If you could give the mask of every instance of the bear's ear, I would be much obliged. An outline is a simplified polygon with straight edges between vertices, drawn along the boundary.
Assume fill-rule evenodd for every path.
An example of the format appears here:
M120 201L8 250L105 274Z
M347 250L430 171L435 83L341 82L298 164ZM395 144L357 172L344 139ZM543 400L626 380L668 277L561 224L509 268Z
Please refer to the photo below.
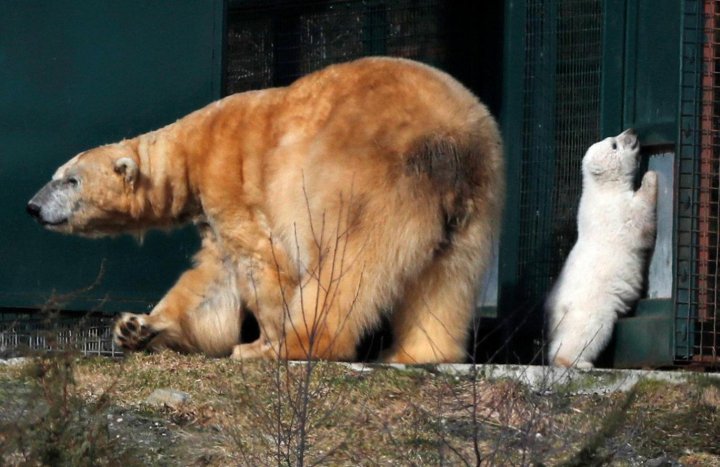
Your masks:
M136 162L132 159L128 157L123 157L116 160L114 164L114 171L119 174L123 175L125 183L129 186L131 190L134 189L134 185L136 180L138 176L138 167Z
M588 165L588 170L592 175L597 176L601 175L605 170L600 164L594 163Z

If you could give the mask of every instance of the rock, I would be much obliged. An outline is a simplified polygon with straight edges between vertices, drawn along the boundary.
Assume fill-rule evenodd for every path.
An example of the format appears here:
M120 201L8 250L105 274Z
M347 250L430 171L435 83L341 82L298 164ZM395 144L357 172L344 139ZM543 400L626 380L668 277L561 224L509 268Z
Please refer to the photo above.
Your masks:
M674 465L674 462L666 456L663 455L656 458L647 460L644 465L646 467L670 467Z
M13 358L5 359L0 359L0 365L15 366L23 365L28 363L32 360L31 359L26 357L17 357Z
M155 406L165 406L176 409L188 402L192 398L189 394L181 391L170 389L156 389L151 395L146 398L145 403Z
M707 406L715 408L720 408L720 389L716 386L708 386L703 390L702 395L702 402Z

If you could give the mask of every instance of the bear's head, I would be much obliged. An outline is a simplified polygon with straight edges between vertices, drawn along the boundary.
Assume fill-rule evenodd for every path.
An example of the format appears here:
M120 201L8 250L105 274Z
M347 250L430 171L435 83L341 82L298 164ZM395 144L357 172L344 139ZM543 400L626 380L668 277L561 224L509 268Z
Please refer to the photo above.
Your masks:
M639 139L633 129L628 129L614 137L609 137L594 144L587 150L582 163L585 180L593 180L600 184L618 182L624 185L629 184L631 185L639 163Z
M129 140L118 143L99 147L79 154L57 169L50 182L45 185L27 204L27 212L46 228L65 233L74 233L91 236L112 234L131 230L138 221L135 191L139 177L138 158L136 149Z

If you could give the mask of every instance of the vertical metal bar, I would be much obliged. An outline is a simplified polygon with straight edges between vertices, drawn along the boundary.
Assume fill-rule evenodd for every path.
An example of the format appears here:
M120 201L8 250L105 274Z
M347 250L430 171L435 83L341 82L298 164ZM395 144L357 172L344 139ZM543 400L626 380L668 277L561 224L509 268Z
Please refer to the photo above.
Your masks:
M695 343L694 332L696 315L697 295L696 255L697 251L697 216L698 196L697 183L699 168L699 162L695 151L699 144L698 135L699 104L701 100L699 75L702 65L702 55L701 44L702 16L700 8L700 0L685 0L682 18L682 36L680 82L681 83L679 107L680 111L676 153L676 177L677 194L675 204L675 223L674 227L675 257L674 261L676 276L674 287L675 311L675 346L676 358L684 362L692 359Z
M501 119L506 165L507 193L503 221L503 233L500 244L499 293L499 309L501 314L508 315L514 311L518 294L519 268L520 207L522 166L523 117L525 78L526 11L527 7L526 0L508 0L505 5L505 26L503 50L503 93Z
M709 287L710 273L710 236L712 227L711 222L711 191L713 187L713 164L715 157L713 153L713 122L715 99L715 76L713 69L716 60L715 53L716 44L712 37L717 25L717 19L714 12L714 0L705 0L703 20L705 40L703 46L702 98L700 124L700 195L699 218L698 247L698 319L701 324L708 321L712 315L713 310L709 309L708 301L710 293Z
M623 130L637 120L637 101L636 96L638 79L636 65L638 58L638 53L637 49L639 44L638 35L641 33L638 28L640 21L638 17L640 8L638 4L640 0L626 0L624 13L625 17L624 24L623 65L623 75L622 80L623 86L621 122L619 131Z
M716 22L713 0L705 0L703 28L706 36L703 46L702 60L704 67L701 79L702 96L700 126L700 183L699 206L698 259L698 319L701 324L708 321L710 314L708 301L709 295L710 254L711 214L711 195L713 171L713 133L714 79L712 69L715 60L714 53L715 44L710 38L715 28Z
M545 291L549 288L552 259L555 253L555 238L553 230L553 190L556 179L555 173L556 147L556 97L558 40L557 36L558 20L556 0L544 0L538 2L540 9L534 13L541 24L535 31L538 35L539 43L532 44L537 48L537 58L527 65L535 85L531 93L528 113L525 117L528 142L525 155L528 170L523 173L524 190L531 195L526 198L528 218L524 219L532 230L530 238L535 271L530 298L538 302L544 298Z
M603 0L603 53L601 87L601 135L605 136L617 134L622 131L623 107L623 93L625 53L625 39L626 5L625 0Z
M387 19L387 7L384 2L371 2L368 6L364 17L363 40L363 49L365 55L386 55L386 44L388 20Z
M213 7L214 12L213 19L213 32L214 36L212 56L213 75L212 84L212 95L216 100L227 94L226 87L227 31L227 0L213 0Z
M301 74L300 69L301 57L300 59L301 44L298 42L301 37L301 19L299 11L289 10L283 13L277 12L273 19L273 27L275 50L275 55L273 83L274 86L282 86L290 84Z

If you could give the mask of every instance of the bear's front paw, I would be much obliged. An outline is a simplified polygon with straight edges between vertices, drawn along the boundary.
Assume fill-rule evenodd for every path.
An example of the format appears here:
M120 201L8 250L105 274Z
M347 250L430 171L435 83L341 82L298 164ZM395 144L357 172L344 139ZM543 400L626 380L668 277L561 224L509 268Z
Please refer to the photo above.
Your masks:
M644 174L642 181L642 185L647 187L651 189L655 189L658 183L658 176L656 172L654 171L649 171Z
M273 348L272 344L266 341L262 337L251 343L239 344L234 346L231 356L232 359L239 360L249 360L261 358L271 358L278 355L277 350Z
M159 333L146 323L146 315L137 315L129 313L123 313L115 324L113 332L115 344L126 350L137 351L145 349L149 342Z

